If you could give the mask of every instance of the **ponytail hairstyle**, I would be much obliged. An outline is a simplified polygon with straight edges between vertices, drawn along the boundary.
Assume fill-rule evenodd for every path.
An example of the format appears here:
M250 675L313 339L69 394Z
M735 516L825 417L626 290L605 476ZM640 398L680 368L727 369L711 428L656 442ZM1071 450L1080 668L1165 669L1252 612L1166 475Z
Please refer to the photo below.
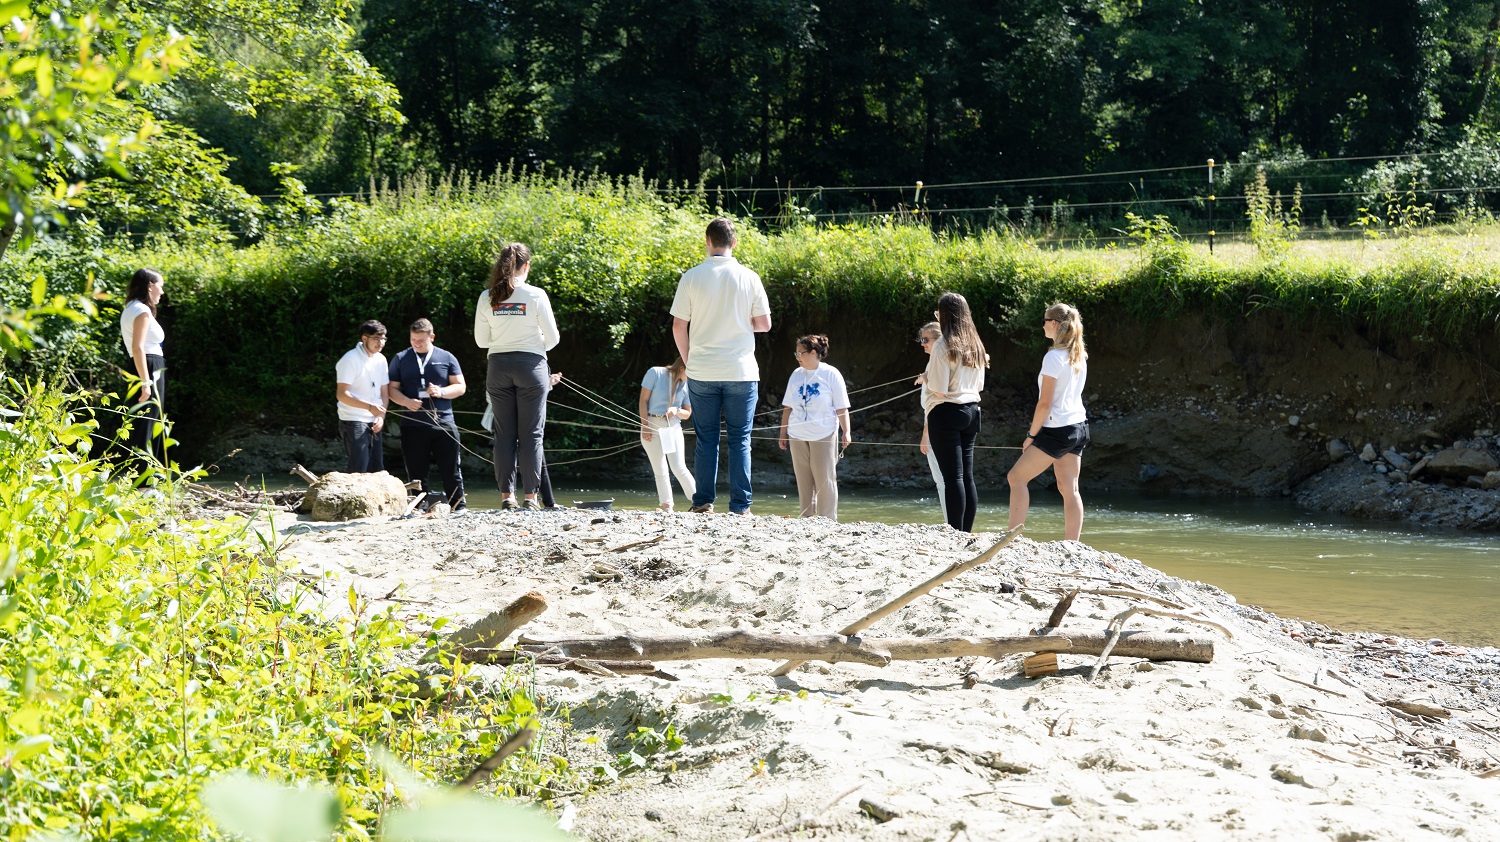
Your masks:
M150 284L161 282L162 276L159 271L149 268L141 268L134 272L127 287L126 302L139 301L146 305L154 318L157 313L156 307L150 300L149 290Z
M668 367L670 383L670 390L675 393L677 383L686 381L686 365L680 353Z
M501 250L492 268L489 281L489 291L491 307L509 299L515 291L515 280L521 269L531 262L532 256L531 250L524 244L516 242L505 245Z
M950 362L964 367L979 368L989 366L989 358L975 326L968 303L962 294L947 292L940 297L937 309L942 337L946 344Z
M1085 347L1081 315L1077 309L1070 305L1059 302L1047 307L1044 318L1058 322L1053 347L1067 351L1069 364L1076 372L1088 356Z
M797 346L811 352L815 353L820 361L825 358L829 348L829 338L825 335L808 335L800 337L797 341Z

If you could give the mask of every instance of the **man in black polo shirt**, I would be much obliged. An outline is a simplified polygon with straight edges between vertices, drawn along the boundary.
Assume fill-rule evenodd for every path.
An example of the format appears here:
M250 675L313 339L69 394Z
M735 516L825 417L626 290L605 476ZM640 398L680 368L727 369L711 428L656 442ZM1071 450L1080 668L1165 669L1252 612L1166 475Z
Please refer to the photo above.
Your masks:
M390 401L406 410L400 417L402 451L408 478L421 481L424 494L428 489L427 479L430 466L435 461L441 473L443 488L454 511L465 509L465 495L459 459L460 451L458 433L452 409L452 401L466 392L465 380L457 359L450 353L435 346L434 327L428 319L420 318L410 328L411 347L397 354L389 366L388 394Z

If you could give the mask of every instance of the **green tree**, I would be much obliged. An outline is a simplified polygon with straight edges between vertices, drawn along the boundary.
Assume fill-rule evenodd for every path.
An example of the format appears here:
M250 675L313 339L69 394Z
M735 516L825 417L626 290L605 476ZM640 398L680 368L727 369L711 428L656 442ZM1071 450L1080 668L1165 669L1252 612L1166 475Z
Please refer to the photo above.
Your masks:
M106 116L122 114L128 107L123 95L165 80L187 62L187 40L169 33L143 33L105 11L66 0L32 5L24 0L0 0L0 35L0 183L5 199L5 220L0 229L0 257L18 235L24 242L49 225L63 221L63 210L81 205L82 183L67 180L67 172L100 164L118 168L125 154L139 149L157 128L148 120L123 131L100 131L97 126Z

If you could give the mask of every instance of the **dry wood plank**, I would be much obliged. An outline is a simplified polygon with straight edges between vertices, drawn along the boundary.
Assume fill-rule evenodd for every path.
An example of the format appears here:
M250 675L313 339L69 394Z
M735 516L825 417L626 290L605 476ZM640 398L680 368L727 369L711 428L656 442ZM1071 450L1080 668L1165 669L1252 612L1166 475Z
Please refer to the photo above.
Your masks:
M1022 526L1018 525L1008 530L995 544L972 559L952 565L893 600L881 606L840 630L839 635L854 635L902 608L946 582L992 559L1021 533ZM772 676L785 676L805 662L791 658L771 672Z
M1061 652L1089 655L1101 654L1111 638L1110 631L1064 630L1052 634L997 637L868 638L839 635L781 635L742 630L729 630L678 635L626 635L542 639L523 636L519 645L527 651L593 660L670 661L713 659L791 659L832 663L852 662L883 666L893 660L925 660L972 656L994 658L1020 653ZM1112 653L1124 657L1204 663L1212 661L1215 641L1206 637L1133 631L1120 633Z

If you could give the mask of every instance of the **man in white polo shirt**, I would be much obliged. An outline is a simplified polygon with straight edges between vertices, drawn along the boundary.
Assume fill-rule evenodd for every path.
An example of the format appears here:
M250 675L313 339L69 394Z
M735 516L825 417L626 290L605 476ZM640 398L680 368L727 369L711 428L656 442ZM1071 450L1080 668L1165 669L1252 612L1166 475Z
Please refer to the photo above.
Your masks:
M337 386L336 395L340 434L348 460L347 471L353 473L383 471L382 433L388 399L384 388L389 381L388 364L381 352L386 342L387 330L379 321L369 320L360 327L360 342L339 360L336 367Z
M726 423L730 497L729 510L732 514L747 514L751 504L750 423L758 397L758 366L754 356L755 334L770 331L771 318L767 296L758 274L737 262L732 253L737 241L732 221L720 216L706 227L706 261L682 274L671 309L675 343L686 365L696 442L694 469L696 487L691 512L712 513L716 492L721 416Z

